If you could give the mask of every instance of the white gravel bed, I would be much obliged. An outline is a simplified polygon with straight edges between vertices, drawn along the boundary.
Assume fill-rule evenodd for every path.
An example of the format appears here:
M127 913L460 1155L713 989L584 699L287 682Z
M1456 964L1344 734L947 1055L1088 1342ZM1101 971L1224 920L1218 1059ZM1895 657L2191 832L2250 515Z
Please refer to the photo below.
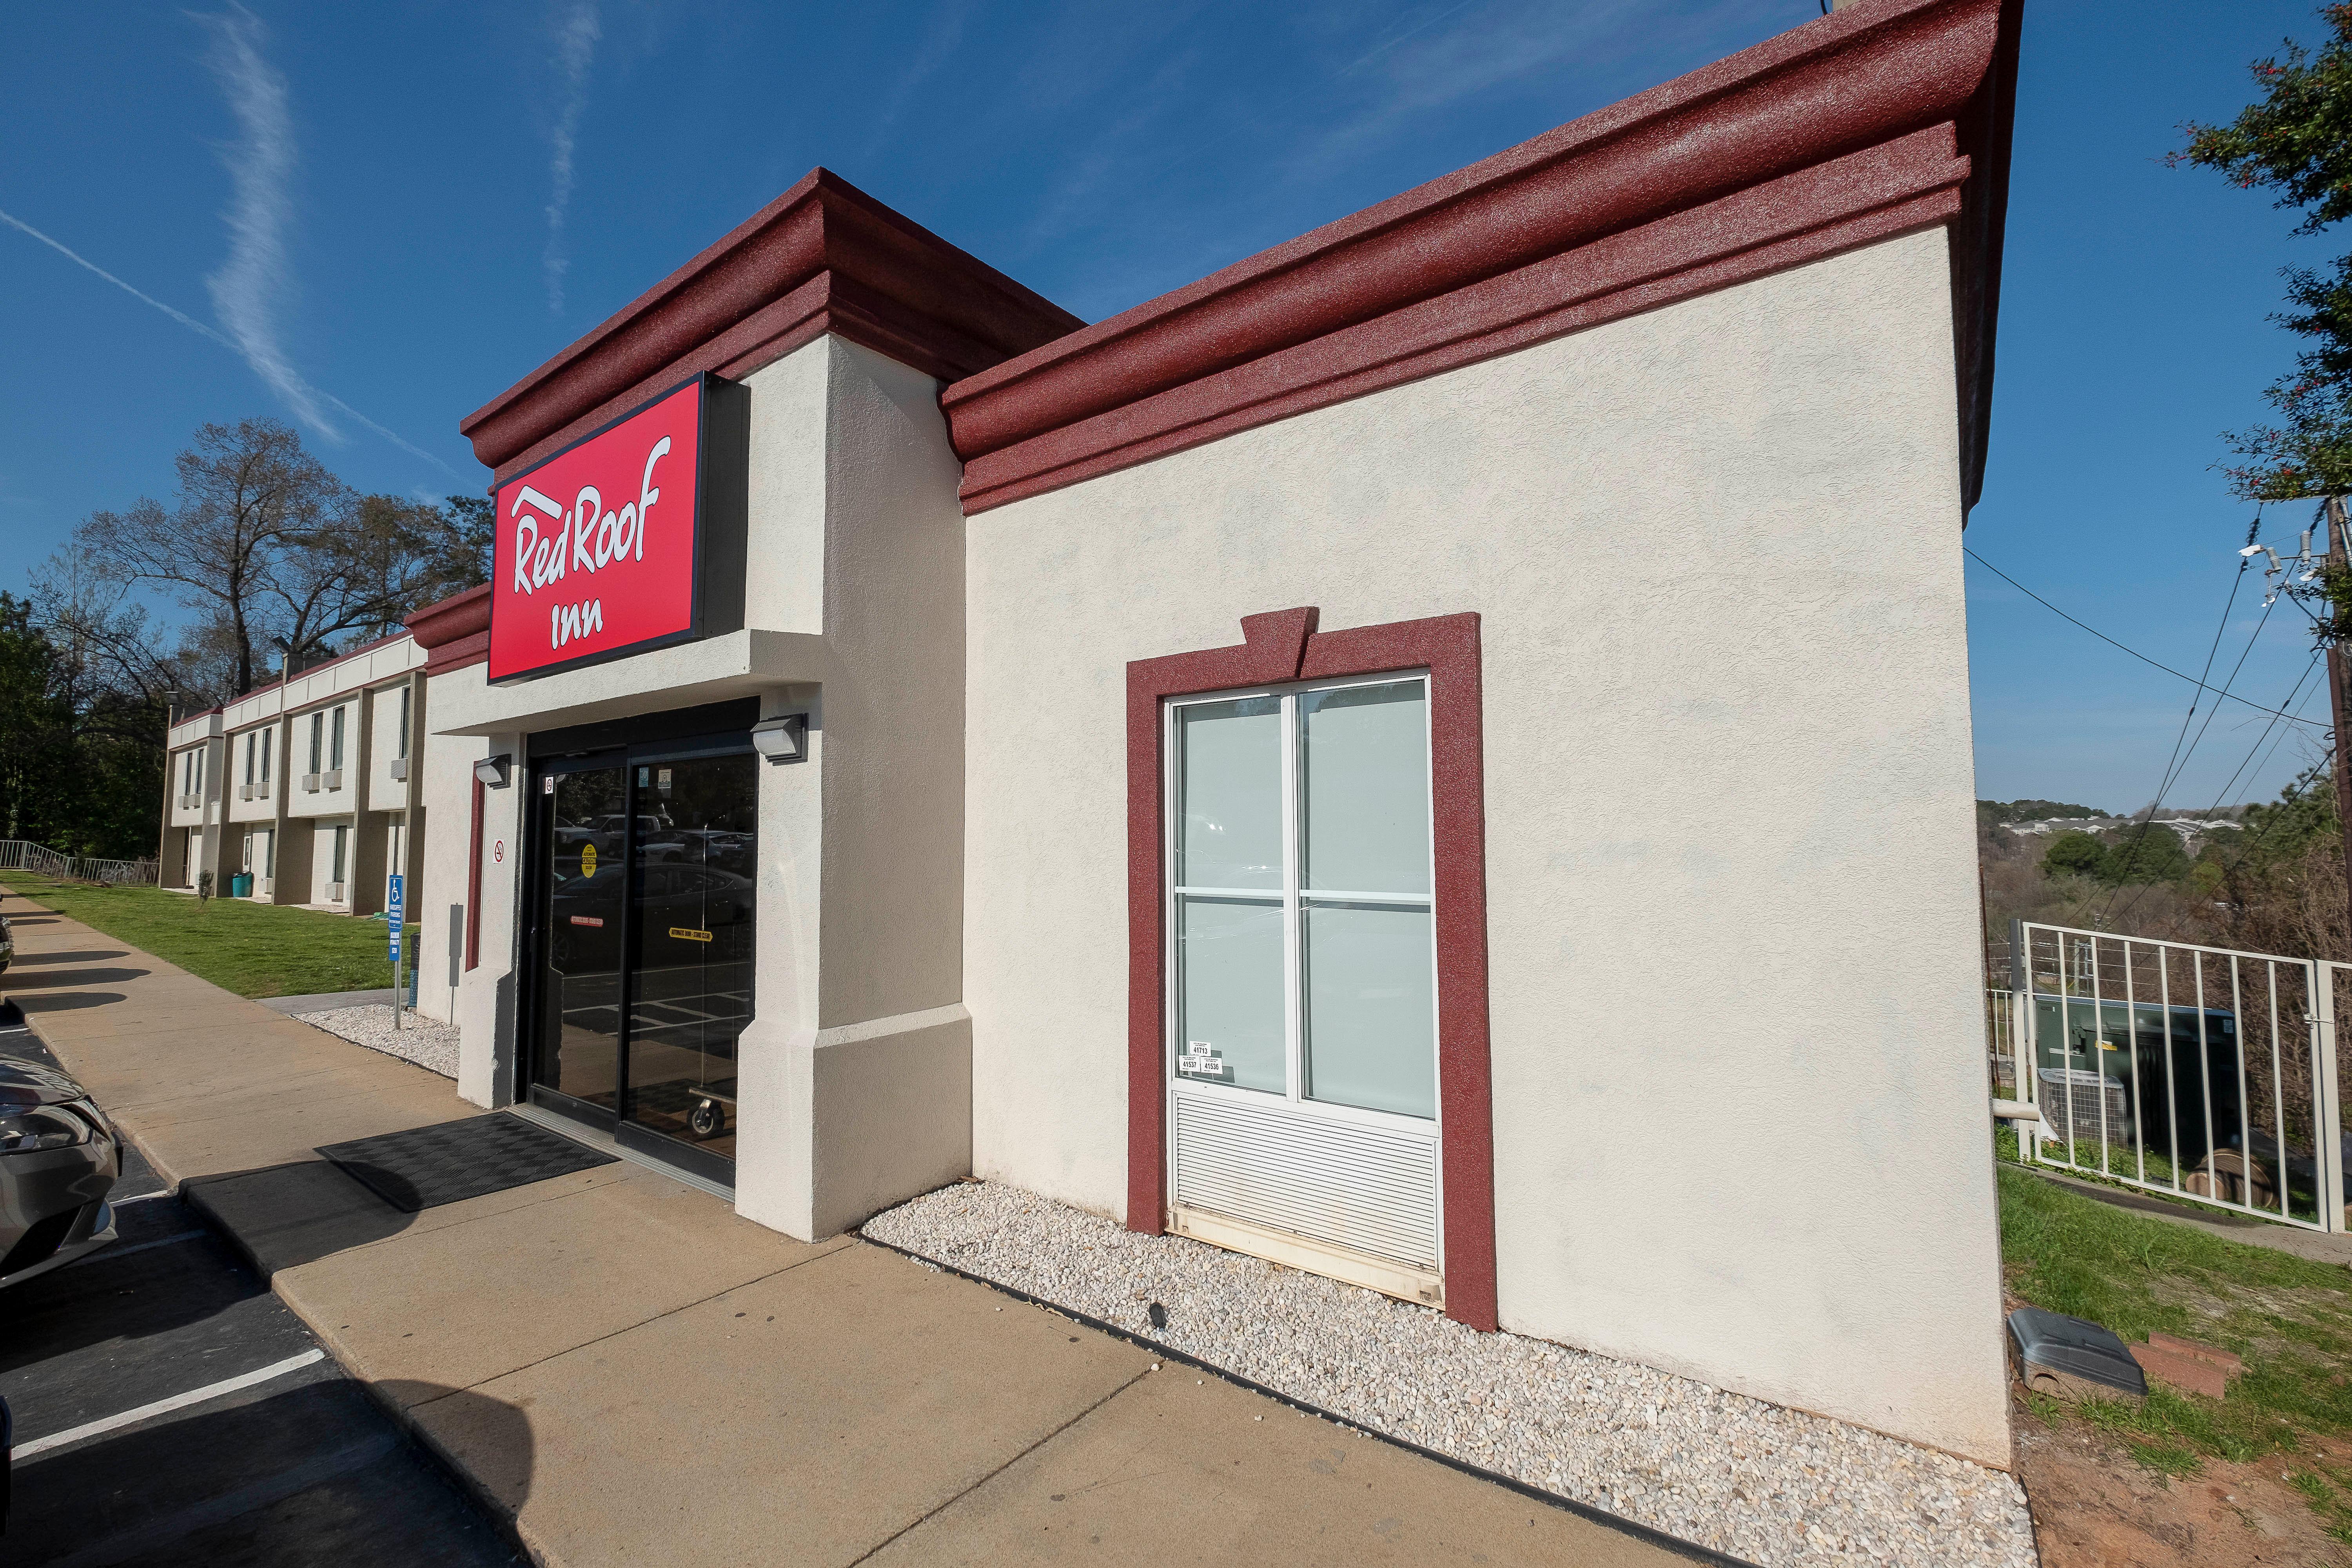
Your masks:
M405 1012L396 1031L390 1005L370 1005L299 1015L300 1020L361 1046L382 1051L453 1079L457 1076L459 1029Z
M2034 1568L2036 1559L2024 1495L2011 1476L1833 1420L1803 1414L1665 1373L1514 1334L1475 1332L1431 1310L1180 1237L1145 1237L1106 1219L1002 1184L972 1182L938 1191L872 1218L863 1228L873 1238L1118 1326L1369 1427L1769 1568L1890 1563L1937 1568ZM1151 1327L1148 1309L1157 1301L1168 1310L1165 1328Z

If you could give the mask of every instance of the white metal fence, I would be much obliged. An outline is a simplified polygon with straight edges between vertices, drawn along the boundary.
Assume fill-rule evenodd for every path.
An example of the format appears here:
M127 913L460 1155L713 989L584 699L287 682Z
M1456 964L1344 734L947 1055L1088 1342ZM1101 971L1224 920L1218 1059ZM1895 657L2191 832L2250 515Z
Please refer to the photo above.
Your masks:
M153 859L127 860L69 856L29 841L0 839L0 872L26 871L60 879L97 882L113 886L157 885L159 878L159 862Z
M2336 1061L2337 991L2352 966L2021 921L2013 930L2010 989L1988 993L1988 1037L1995 1096L2032 1103L2041 1120L2020 1122L2019 1158L2315 1229L2344 1230L2346 1165Z

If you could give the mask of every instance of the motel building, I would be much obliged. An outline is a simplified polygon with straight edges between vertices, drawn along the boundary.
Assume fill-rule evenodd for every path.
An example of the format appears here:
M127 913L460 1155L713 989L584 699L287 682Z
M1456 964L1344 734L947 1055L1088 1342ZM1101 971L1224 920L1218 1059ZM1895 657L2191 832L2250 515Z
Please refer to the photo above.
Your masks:
M1464 1322L1627 1358L2005 1468L2010 1463L1982 1015L1961 542L1985 466L2019 10L2013 0L1866 0L1091 326L820 169L460 424L494 477L499 542L490 583L416 614L398 637L174 728L165 879L252 874L249 896L370 914L402 868L421 935L417 1007L462 1029L459 1092L656 1162L782 1233L816 1239L968 1174L1425 1304Z

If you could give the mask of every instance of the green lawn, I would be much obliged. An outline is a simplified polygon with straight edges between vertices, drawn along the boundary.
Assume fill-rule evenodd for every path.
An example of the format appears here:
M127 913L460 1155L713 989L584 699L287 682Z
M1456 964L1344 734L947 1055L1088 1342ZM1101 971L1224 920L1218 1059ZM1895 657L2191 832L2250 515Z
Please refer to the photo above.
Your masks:
M151 888L104 888L58 882L26 873L8 873L4 883L12 891L248 998L389 987L392 983L384 921L219 898L200 903L194 896ZM412 921L406 935L413 945L418 930ZM7 990L7 976L0 974L0 994ZM8 913L21 913L23 904L13 904Z
M2016 1169L1998 1168L2004 1270L2011 1292L2035 1305L2101 1322L2129 1342L2158 1329L2227 1347L2243 1357L2247 1370L2221 1402L2154 1385L2145 1405L2092 1399L2068 1408L2038 1395L2032 1401L2038 1415L2055 1426L2067 1412L2116 1435L2144 1465L2170 1475L2192 1474L2207 1456L2238 1462L2273 1453L2294 1454L2294 1483L2326 1518L2338 1539L2352 1542L2352 1474L2322 1459L2308 1436L2352 1435L2352 1270L2248 1245L2108 1205Z

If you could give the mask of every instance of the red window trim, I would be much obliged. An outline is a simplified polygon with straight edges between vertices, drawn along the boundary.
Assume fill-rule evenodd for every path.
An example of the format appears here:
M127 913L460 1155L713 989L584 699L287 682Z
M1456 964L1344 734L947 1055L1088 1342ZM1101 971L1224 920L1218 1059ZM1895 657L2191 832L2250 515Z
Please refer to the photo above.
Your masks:
M1166 699L1244 687L1426 668L1430 679L1440 1136L1444 1206L1444 1277L1446 1315L1480 1331L1497 1328L1486 917L1480 620L1473 612L1320 633L1317 608L1303 607L1241 617L1244 645L1133 661L1128 665L1129 841L1130 941L1128 1226L1143 1234L1162 1234L1166 1216L1164 1037L1165 956L1163 823L1165 763L1161 704Z
M481 854L486 806L486 786L478 775L472 780L467 896L465 918L463 971L471 972L478 963L482 870Z

